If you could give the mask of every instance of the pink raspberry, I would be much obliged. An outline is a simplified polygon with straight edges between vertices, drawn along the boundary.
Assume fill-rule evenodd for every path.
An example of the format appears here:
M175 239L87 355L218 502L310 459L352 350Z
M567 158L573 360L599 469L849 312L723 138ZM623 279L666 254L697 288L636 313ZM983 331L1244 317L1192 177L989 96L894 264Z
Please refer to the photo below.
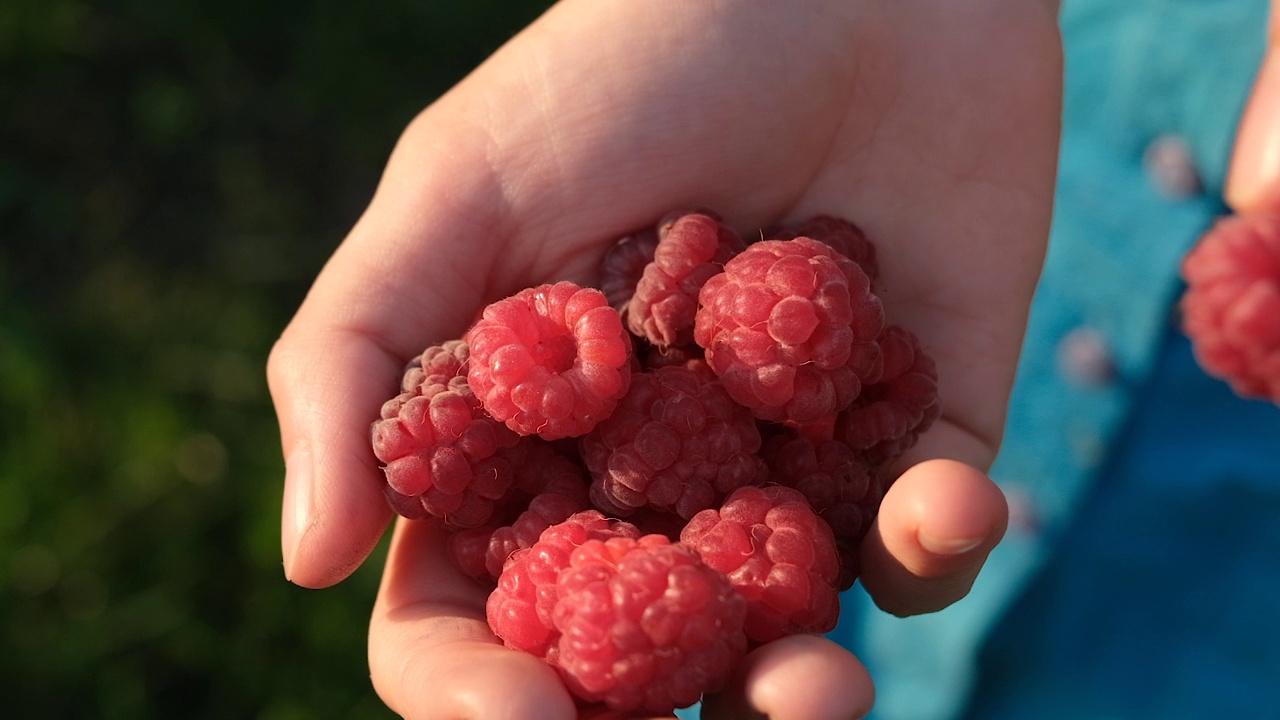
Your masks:
M643 271L627 310L627 324L632 332L659 347L686 345L693 343L693 327L700 289L709 278L721 272L725 262L744 248L743 240L713 213L677 211L667 215L659 224L657 234L659 240L652 260Z
M607 250L601 264L600 287L611 307L618 311L625 319L627 308L635 292L636 287L645 269L653 259L659 241L657 228L646 228L621 238Z
M824 633L834 628L840 611L836 586L839 570L835 540L830 528L816 515L800 492L790 487L770 486L762 488L748 487L735 491L719 509L707 509L692 517L681 534L681 542L695 549L707 565L725 574L733 586L747 599L746 634L751 640L764 643L792 633Z
M581 454L593 478L591 493L596 505L625 515L644 506L668 510L686 518L703 509L714 506L736 488L763 481L766 469L758 454L761 438L750 411L736 404L704 362L692 362L684 366L671 366L636 374L629 390L611 416L580 440Z
M694 340L706 350L706 359L736 402L749 407L758 418L791 424L812 423L847 407L860 394L863 383L876 380L881 369L880 350L876 340L884 326L884 312L879 298L872 292L869 279L856 263L815 240L802 237L791 240L774 240L755 243L726 263L724 272L709 279L700 293Z
M694 552L659 535L649 535L636 539L622 537L584 542L572 552L568 566L558 574L553 621L558 640L549 657L574 695L589 702L601 702L615 711L663 715L696 702L704 691L719 690L744 656L747 643L743 630L746 603L721 574L704 565Z
M583 435L609 414L628 388L631 371L631 337L622 326L620 318L599 290L580 287L567 281L530 288L486 307L481 317L466 335L471 351L468 382L490 415L521 435L537 435L548 440Z
M488 514L477 508L463 510L486 496L499 496L506 491L506 478L490 477L484 472L490 459L497 453L516 444L519 437L487 415L466 382L467 346L461 341L452 341L428 349L405 370L401 394L385 403L371 429L372 450L382 465L387 482L385 492L394 510L409 518L421 518L432 514L462 528L486 523Z
M836 436L858 451L874 466L882 466L893 461L913 445L941 414L936 363L924 350L915 334L899 326L888 326L879 339L883 360L883 373L877 382L864 386L862 392L850 407L840 413L837 421Z
M1219 220L1186 257L1182 266L1182 274L1188 286L1181 300L1184 330L1191 339L1196 358L1206 372L1229 383L1234 391L1242 397L1266 399L1280 404L1280 212L1237 215Z
M497 585L487 600L486 615L490 628L507 646L545 658L548 651L558 638L558 633L553 633L552 615L558 598L556 584L560 571L569 566L572 551L589 540L619 537L638 538L641 532L629 523L608 519L598 511L588 510L574 514L565 521L548 527L531 547L517 551L506 560Z
M881 481L862 455L841 441L832 439L816 440L804 436L792 429L785 429L765 441L762 452L770 468L770 480L800 491L814 510L830 526L840 554L840 575L836 586L839 591L850 588L859 574L857 549L876 516L883 493Z
M874 283L878 278L879 270L875 247L862 230L852 222L832 216L820 215L811 218L797 225L769 229L764 232L767 239L789 240L798 237L808 237L828 245L858 264Z

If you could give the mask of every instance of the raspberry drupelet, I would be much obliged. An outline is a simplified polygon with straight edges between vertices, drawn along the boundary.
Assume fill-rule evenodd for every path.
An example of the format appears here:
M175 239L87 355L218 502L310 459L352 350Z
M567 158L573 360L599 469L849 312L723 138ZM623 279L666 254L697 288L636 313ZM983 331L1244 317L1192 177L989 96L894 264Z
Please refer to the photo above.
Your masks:
M1206 372L1229 383L1235 393L1243 397L1265 399L1280 405L1280 212L1261 212L1227 217L1218 221L1184 259L1181 271L1188 286L1180 302L1184 330L1191 339L1196 358Z
M633 344L617 313L599 290L564 281L530 288L489 305L465 336L471 351L468 382L488 413L521 435L537 435L547 440L581 436L608 415L629 387Z
M681 533L680 541L697 551L707 565L725 574L731 583L748 601L746 632L749 639L762 644L793 633L809 632L820 633L834 629L839 615L839 601L836 587L839 571L835 539L826 523L815 514L802 494L789 486L745 487L734 492L719 509L709 509L696 514Z
M700 289L709 278L721 272L724 263L746 247L740 236L720 220L719 216L705 211L676 211L667 215L658 223L657 234L658 240L652 260L644 269L627 308L626 321L631 332L660 348L692 344L694 320Z
M568 564L559 574L556 585L557 598L552 617L557 640L548 657L575 696L623 712L665 713L694 704L703 693L721 689L746 652L747 641L743 628L747 603L722 574L706 566L692 550L656 533L635 539L623 537L587 541L573 551Z
M792 240L772 240L755 243L726 263L724 272L709 279L701 290L695 325L695 341L704 348L707 360L735 401L750 408L757 418L791 424L818 422L849 406L861 391L863 384L877 380L882 367L877 339L884 325L884 312L865 272L853 261L824 244L802 236Z
M717 505L734 489L763 481L767 469L758 455L761 438L750 411L734 403L710 369L702 361L691 361L685 365L663 367L634 375L631 387L611 416L580 440L582 458L593 477L591 495L596 504L626 516L642 506L666 510L687 519L700 510Z

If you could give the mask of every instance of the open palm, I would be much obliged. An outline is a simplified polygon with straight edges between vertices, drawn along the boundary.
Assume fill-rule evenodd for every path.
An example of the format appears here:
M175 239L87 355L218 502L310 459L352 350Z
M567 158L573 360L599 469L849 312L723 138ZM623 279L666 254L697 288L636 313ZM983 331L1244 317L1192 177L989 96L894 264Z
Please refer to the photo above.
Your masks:
M1057 30L1048 4L1001 0L941 3L924 0L810 1L564 0L418 117L405 132L370 207L326 267L273 352L268 370L288 464L282 541L287 575L298 584L319 587L339 581L364 560L390 520L367 432L407 360L432 343L459 336L484 304L527 286L564 278L591 285L608 243L676 207L709 206L742 231L824 212L854 219L877 244L886 315L916 332L938 362L944 415L912 451L863 549L864 582L882 608L900 614L932 611L961 598L1005 526L1004 500L983 473L997 448L1031 292L1038 275L1049 223L1058 125L1060 69ZM403 521L397 529L369 635L374 686L393 709L412 718L479 717L568 718L576 711L550 668L496 643L483 621L484 590L450 568L439 527ZM708 707L737 717L747 705L776 717L845 717L867 710L872 692L857 660L820 638L797 638L757 650L736 690Z

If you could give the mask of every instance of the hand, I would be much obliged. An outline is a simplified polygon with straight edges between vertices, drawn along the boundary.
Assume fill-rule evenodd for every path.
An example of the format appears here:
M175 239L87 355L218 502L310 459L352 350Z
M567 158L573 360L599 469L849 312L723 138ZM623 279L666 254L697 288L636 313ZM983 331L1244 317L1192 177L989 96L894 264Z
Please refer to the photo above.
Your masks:
M1269 38L1269 49L1256 79L1252 94L1238 132L1225 194L1229 204L1239 213L1265 209L1280 210L1280 0L1272 4Z
M1048 231L1058 132L1061 66L1055 17L1049 3L1003 0L939 3L920 0L809 0L796 4L758 0L610 2L564 0L413 121L401 139L367 211L326 266L269 359L269 380L280 423L287 468L282 535L286 576L314 588L339 582L364 560L390 519L367 432L407 360L431 343L459 336L484 303L539 282L565 278L589 284L607 243L673 208L694 204L714 208L741 230L825 212L852 218L878 243L887 316L917 332L938 362L945 413L911 453L863 548L864 583L880 606L899 615L933 611L962 598L1007 521L1003 497L984 474L998 446L1013 370ZM398 522L370 629L369 652L374 687L393 710L410 718L572 718L574 704L548 666L498 645L484 623L484 591L451 568L435 524ZM860 716L871 707L872 685L856 659L825 639L799 636L754 652L735 687L707 703L707 715L825 718Z

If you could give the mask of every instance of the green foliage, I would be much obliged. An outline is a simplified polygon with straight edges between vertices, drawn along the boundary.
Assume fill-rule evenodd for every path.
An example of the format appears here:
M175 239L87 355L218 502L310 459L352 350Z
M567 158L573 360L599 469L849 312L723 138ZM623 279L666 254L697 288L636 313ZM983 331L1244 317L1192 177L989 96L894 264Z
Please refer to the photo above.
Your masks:
M193 717L274 719L389 716L368 684L364 636L384 548L346 583L322 592L301 590L283 580L279 547L280 449L264 375L266 354L315 275L368 200L389 150L406 121L545 8L532 0L342 2L338 0L194 3L159 0L7 0L0 4L0 323L0 678L0 717L87 718Z

